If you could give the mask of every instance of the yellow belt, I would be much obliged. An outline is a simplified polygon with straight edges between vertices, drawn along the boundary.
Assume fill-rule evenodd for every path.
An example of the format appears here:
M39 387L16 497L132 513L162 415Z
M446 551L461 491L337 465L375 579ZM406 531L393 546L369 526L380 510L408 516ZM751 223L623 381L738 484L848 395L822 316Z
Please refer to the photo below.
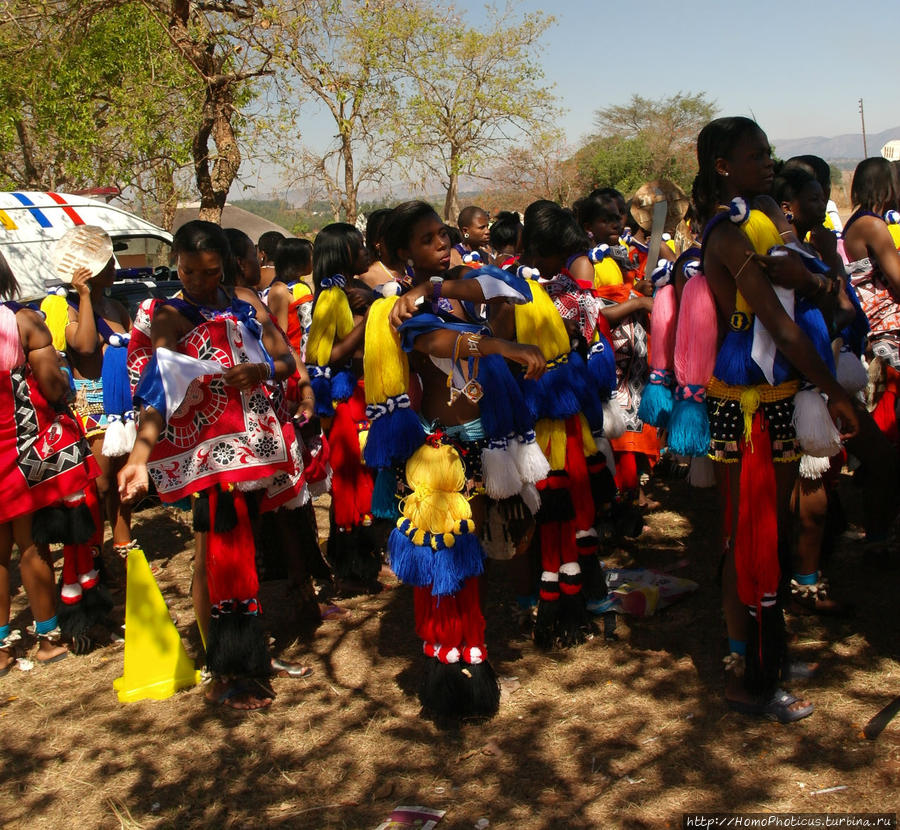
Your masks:
M744 420L744 437L747 442L751 440L752 419L761 404L777 402L791 398L796 395L800 387L799 381L795 380L785 382L774 386L765 384L748 386L728 385L713 376L707 388L707 399L734 400L739 401Z

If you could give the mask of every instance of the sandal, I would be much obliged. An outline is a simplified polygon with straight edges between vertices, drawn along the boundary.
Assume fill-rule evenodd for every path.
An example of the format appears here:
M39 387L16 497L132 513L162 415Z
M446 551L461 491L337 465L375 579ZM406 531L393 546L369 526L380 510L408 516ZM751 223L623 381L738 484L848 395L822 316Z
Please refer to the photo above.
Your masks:
M815 709L812 703L798 709L790 709L792 705L800 701L800 699L786 691L779 689L767 701L757 702L746 702L726 698L726 702L729 708L742 714L767 718L783 724L795 722L811 715Z
M313 673L313 668L309 666L283 661L277 658L271 658L271 668L272 676L283 677L287 677L296 679L310 677Z
M62 632L58 625L53 629L44 633L38 633L36 630L36 624L34 623L26 627L26 631L37 638L39 642L42 640L54 645L58 645L62 644ZM35 662L42 665L47 665L58 662L68 658L69 654L68 647L66 650L50 658L42 659L35 655ZM40 651L40 646L38 652Z

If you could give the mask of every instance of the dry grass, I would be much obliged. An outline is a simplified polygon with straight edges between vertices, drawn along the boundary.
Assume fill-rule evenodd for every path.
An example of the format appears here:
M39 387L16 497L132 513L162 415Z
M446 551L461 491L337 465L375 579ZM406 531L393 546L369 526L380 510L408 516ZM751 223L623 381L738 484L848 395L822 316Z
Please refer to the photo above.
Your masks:
M659 566L689 559L679 573L701 583L698 594L652 618L619 623L620 642L610 645L600 637L571 652L538 653L513 623L513 598L499 571L490 574L487 636L499 674L517 677L520 684L490 723L445 731L419 716L415 693L419 646L412 633L411 592L402 587L344 602L351 614L323 624L312 640L287 650L315 664L315 675L306 681L276 680L277 701L269 711L243 715L204 705L201 689L184 692L166 701L119 705L111 685L123 666L120 646L0 679L0 824L12 827L194 828L205 827L373 828L398 803L419 803L448 810L441 827L471 827L483 816L496 828L679 827L682 811L896 811L900 784L900 722L893 722L876 742L863 739L860 729L874 713L900 692L896 576L865 568L858 544L843 544L828 568L840 593L857 597L859 612L848 622L793 618L800 653L823 660L822 676L805 690L818 706L815 716L791 727L747 720L728 711L721 701L722 632L716 587L715 513L712 496L679 482L650 487L670 510L655 514L640 543L607 553L608 562ZM158 580L188 642L196 650L189 596L190 533L158 508L137 514L137 534L161 570ZM21 592L14 599L14 613L28 621ZM815 791L835 786L847 788L818 796ZM844 483L849 503L858 495Z

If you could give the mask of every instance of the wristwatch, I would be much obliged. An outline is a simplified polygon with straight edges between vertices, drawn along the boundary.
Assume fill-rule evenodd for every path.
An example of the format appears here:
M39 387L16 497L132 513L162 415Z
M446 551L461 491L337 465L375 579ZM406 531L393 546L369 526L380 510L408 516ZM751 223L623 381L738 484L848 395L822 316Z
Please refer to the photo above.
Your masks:
M442 287L444 278L440 276L432 276L430 279L432 290L432 297L431 299L432 305L437 306L438 302L441 297Z

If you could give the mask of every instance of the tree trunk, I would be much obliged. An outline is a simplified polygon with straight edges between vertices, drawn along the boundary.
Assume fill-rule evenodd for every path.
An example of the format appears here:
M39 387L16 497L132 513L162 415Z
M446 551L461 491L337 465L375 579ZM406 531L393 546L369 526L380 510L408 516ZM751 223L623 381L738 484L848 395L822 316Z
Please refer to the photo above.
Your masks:
M350 224L355 224L357 219L357 190L355 182L354 160L349 135L343 134L341 140L342 144L341 153L344 164L344 199L345 221Z
M443 216L444 221L448 223L455 223L460 211L458 192L458 173L451 171L448 184L444 207Z
M209 85L202 112L202 120L193 141L193 154L196 179L201 198L200 203L199 219L220 224L222 213L230 187L236 177L240 165L241 155L230 119L233 112L230 84L226 83L221 85ZM210 166L209 138L215 143L216 155L212 166Z

